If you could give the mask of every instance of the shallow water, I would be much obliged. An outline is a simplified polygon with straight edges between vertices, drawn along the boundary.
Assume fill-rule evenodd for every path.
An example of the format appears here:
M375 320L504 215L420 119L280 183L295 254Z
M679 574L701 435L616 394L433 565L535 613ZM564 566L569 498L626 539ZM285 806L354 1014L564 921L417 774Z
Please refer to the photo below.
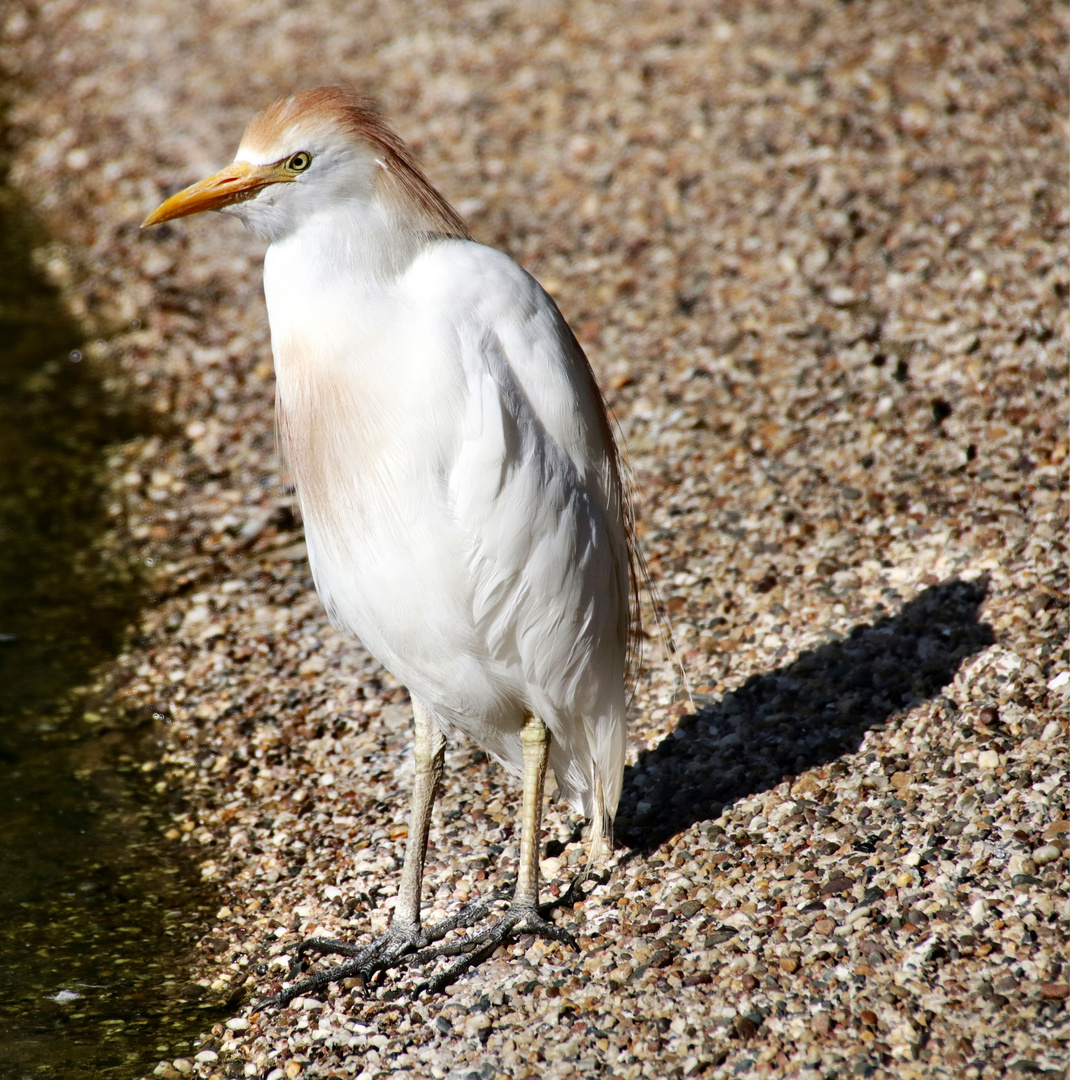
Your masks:
M0 188L0 611L0 1078L134 1078L151 1071L157 1061L196 1051L190 1040L215 1018L198 999L204 990L189 984L190 948L219 899L206 890L179 846L163 838L177 805L140 767L151 751L152 729L110 713L106 702L88 707L79 689L93 668L115 655L142 602L136 572L108 557L98 545L106 526L98 475L106 445L139 431L138 419L107 395L80 360L78 330L65 319L55 295L31 268L28 255L38 235L12 194Z

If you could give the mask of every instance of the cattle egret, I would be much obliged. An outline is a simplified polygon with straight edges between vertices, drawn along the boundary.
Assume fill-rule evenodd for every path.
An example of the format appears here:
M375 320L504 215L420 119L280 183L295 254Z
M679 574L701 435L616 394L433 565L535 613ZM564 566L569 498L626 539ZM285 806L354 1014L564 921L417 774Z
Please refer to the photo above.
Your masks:
M408 149L366 101L340 88L317 88L277 100L250 122L232 165L166 200L143 224L150 225L211 209L232 214L269 240L263 278L277 378L277 410L284 454L295 482L315 584L332 622L358 639L411 693L415 725L415 781L406 851L393 920L386 935L364 947L329 939L303 941L292 977L312 952L349 958L276 994L279 1004L342 979L460 956L422 988L438 991L519 931L572 943L571 937L539 914L539 841L544 780L548 763L565 800L592 821L592 858L605 856L621 788L626 744L625 681L636 599L631 518L610 423L586 357L551 297L505 254L474 242L461 218L426 180ZM420 897L431 810L443 768L445 738L459 730L523 782L519 869L510 908L486 929L475 928L492 911L487 901L475 902L434 927L421 925ZM451 930L465 930L460 940L440 943Z

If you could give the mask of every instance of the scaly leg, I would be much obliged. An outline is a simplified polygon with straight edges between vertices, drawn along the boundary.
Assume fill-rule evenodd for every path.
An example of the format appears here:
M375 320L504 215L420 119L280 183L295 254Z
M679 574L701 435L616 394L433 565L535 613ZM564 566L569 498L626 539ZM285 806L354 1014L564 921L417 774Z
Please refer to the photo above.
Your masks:
M543 794L549 751L550 733L541 719L532 716L527 719L521 731L524 767L520 861L517 884L509 910L486 931L468 935L447 945L421 950L406 961L410 966L446 956L462 957L440 974L422 983L417 992L438 993L463 974L489 957L498 947L517 934L530 933L578 947L572 935L543 918L538 911L539 883L539 857Z
M439 940L453 929L466 928L479 921L487 912L487 902L472 903L453 916L425 931L421 924L420 901L431 814L444 763L445 740L426 705L413 698L415 728L414 752L416 773L407 843L397 902L390 928L387 933L369 945L359 946L338 939L309 938L299 944L291 964L290 978L305 970L307 953L326 953L351 957L349 961L313 975L280 992L264 1003L284 1005L293 999L332 983L358 976L365 980L373 973L390 967L402 957Z
M445 739L426 706L414 697L413 702L415 729L414 752L416 773L409 828L401 880L391 928L418 933L421 926L420 906L423 875L428 841L431 813L444 767Z

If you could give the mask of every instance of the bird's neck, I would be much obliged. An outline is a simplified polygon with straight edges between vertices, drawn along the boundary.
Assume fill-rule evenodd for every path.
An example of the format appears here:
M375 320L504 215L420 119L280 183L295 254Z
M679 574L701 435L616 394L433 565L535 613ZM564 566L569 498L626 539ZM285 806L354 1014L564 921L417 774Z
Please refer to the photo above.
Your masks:
M401 276L428 242L428 237L402 216L380 203L368 204L347 203L325 208L302 223L298 229L271 243L271 261L286 266L288 274L313 286L344 279L356 286L377 289L388 287Z

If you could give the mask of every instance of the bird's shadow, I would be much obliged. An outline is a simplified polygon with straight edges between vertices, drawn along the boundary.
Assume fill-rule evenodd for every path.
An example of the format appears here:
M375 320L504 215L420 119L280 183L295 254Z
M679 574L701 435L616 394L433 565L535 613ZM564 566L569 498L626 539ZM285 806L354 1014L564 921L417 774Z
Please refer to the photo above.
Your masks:
M926 589L894 615L854 627L848 636L804 653L783 668L749 678L743 686L715 702L697 701L699 712L682 717L674 731L626 770L617 823L617 838L633 849L651 851L696 823L718 817L726 805L776 786L780 781L858 750L866 733L934 696L952 681L963 660L995 642L992 628L977 616L988 591L986 577L973 581L951 579ZM943 707L954 710L955 704L947 699Z

